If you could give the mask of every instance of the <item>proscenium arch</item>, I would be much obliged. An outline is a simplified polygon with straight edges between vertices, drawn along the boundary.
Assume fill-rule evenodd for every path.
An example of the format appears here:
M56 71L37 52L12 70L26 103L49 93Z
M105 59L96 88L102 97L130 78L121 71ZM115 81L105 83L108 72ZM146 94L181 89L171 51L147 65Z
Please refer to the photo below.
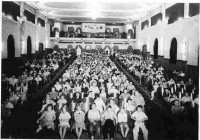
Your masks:
M176 64L177 56L177 47L178 43L177 45L177 39L175 38L173 38L171 42L170 51L170 58L169 62L173 64Z
M157 59L158 57L158 39L156 38L154 42L154 59Z
M15 44L13 35L9 35L7 39L7 57L10 58L14 58L15 56Z
M27 38L27 57L30 58L31 58L32 48L32 44L31 37L29 35Z

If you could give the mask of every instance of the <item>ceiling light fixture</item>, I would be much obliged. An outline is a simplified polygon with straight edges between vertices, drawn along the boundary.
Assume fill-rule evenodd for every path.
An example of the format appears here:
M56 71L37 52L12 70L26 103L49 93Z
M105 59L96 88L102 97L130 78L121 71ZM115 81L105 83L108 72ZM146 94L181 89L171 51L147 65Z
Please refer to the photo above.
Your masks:
M100 12L101 8L100 3L94 2L93 2L89 4L88 7L89 13L89 17L90 17L95 20L96 18L100 16Z
M100 13L99 15L99 12L95 11L91 11L89 15L91 18L95 20L98 16L99 18Z

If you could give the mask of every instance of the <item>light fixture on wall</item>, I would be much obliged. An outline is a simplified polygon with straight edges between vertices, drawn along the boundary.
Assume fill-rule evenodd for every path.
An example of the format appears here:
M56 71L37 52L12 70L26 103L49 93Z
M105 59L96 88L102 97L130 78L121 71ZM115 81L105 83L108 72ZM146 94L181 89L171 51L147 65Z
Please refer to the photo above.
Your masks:
M168 23L169 17L168 16L164 18L164 20L167 24Z
M178 21L184 18L182 17L178 17L177 20Z
M94 10L95 11L90 11L89 16L94 20L100 16L100 13L98 11Z
M6 16L7 15L3 12L2 11L2 16Z
M21 23L22 23L27 20L26 16L22 16L22 17L17 16L17 20Z
M39 23L38 22L38 26L41 27L41 24Z
M6 15L6 17L12 20L13 20L13 16L11 15Z
M157 24L161 24L163 22L159 19L157 22Z
M181 48L182 58L183 60L187 60L187 51L188 45L186 36L184 36L183 39L183 43Z

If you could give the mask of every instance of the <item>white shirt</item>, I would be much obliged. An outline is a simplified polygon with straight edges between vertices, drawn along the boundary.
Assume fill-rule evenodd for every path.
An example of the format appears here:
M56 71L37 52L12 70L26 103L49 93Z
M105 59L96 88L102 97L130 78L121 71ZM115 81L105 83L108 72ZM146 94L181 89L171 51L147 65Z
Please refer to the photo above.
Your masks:
M69 73L68 71L64 73L63 76L63 77L70 78L70 71Z
M62 104L66 104L67 102L67 100L65 99L59 99L57 102L57 103Z
M37 77L34 79L38 82L42 81L42 78L41 77Z
M137 121L138 121L148 118L144 112L140 112L136 111L130 116L133 118L135 118L136 122L135 123L135 124L139 124Z
M145 103L144 98L140 95L138 96L133 96L132 99L134 101L136 105L136 106L141 105L145 105Z
M68 112L64 113L62 112L59 117L59 120L68 120L72 117L71 116Z
M191 101L191 97L187 96L189 97L184 96L182 99L182 100L184 103L189 102Z
M119 112L119 108L116 104L112 104L114 105L111 105L111 107L114 113L117 114L118 110Z
M126 110L132 112L130 111L134 111L136 107L132 104L131 105L127 103L125 103L125 108Z
M60 67L58 66L60 65L57 64L53 65L53 67L54 71L58 69Z
M194 100L194 104L195 102L198 106L199 104L199 98L195 98Z
M96 99L94 102L96 105L96 109L100 111L101 114L103 110L103 107L105 107L105 104L101 98L100 99Z
M113 88L111 89L107 92L112 93L116 94L120 92L117 90L117 89Z
M97 87L91 86L89 90L90 91L92 91L94 93L99 93L100 92L98 87L96 86Z
M15 94L12 94L14 95L10 97L9 100L9 101L14 102L12 101L16 101L20 98Z
M107 88L110 89L112 88L110 87L114 84L112 83L107 83Z
M8 82L14 86L18 81L18 79L14 78L16 79L10 78L9 80L10 81Z
M44 72L44 76L47 77L47 76L51 74L49 73L51 72L48 71Z
M62 89L62 86L59 84L55 84L55 86L54 86L56 89L58 91Z
M94 120L100 120L101 116L100 118L100 113L97 109L93 110L91 110L93 109L89 110L88 114L88 118Z
M16 88L17 91L22 92L27 92L28 89L27 86L22 86L24 87L20 86Z
M10 109L14 108L13 104L11 102L7 102L5 106L5 107Z
M124 112L124 113L119 112L118 117L118 121L119 123L123 122L127 122L127 113Z
M111 112L106 111L103 115L102 113L102 118L106 119L105 120L109 119L114 120L115 115L114 112L111 111Z

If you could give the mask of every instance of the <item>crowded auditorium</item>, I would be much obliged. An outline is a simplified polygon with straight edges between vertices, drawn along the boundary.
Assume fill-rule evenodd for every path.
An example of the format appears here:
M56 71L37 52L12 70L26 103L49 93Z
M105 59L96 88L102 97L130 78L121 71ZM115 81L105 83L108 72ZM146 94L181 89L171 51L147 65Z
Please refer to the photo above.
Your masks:
M181 2L169 1L165 3L125 0L121 1L115 0L67 0L62 2L54 1L2 1L1 46L1 139L57 139L126 140L198 140L199 108L199 16L200 3L190 2Z

